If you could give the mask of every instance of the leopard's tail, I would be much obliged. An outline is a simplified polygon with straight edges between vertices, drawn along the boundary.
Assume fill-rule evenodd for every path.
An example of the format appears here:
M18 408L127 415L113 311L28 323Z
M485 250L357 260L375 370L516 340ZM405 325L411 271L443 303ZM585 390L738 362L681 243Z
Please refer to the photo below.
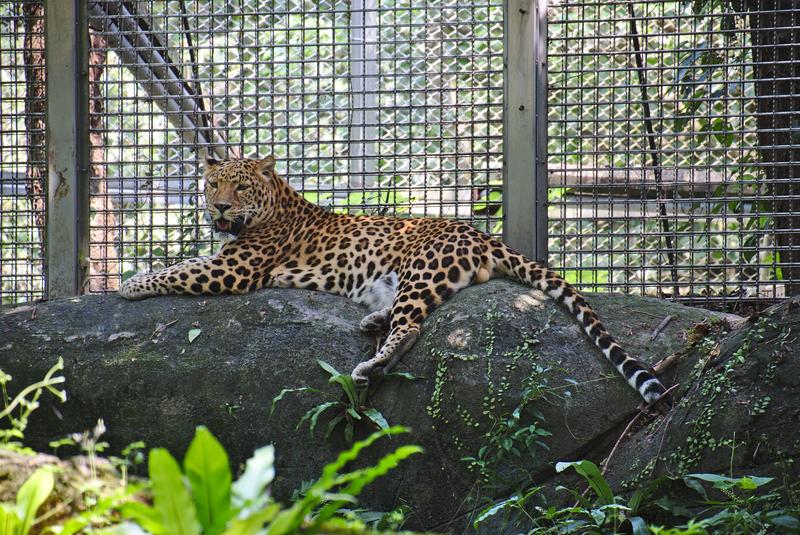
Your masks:
M656 402L667 391L660 381L639 361L627 354L608 332L595 313L580 293L556 273L516 252L497 240L491 240L490 245L496 271L503 275L539 289L558 302L563 304L576 318L588 336L632 387L637 390L646 403Z

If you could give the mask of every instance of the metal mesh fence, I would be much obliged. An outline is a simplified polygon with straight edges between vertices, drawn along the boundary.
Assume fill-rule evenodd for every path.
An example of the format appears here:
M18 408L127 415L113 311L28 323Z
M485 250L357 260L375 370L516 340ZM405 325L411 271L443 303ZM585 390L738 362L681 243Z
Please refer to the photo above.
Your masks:
M216 246L203 221L196 148L205 143L227 148L229 156L261 157L271 153L277 157L279 171L309 199L337 211L462 217L497 235L501 230L503 53L502 0L444 0L414 3L409 0L236 1L200 0L118 2L110 0L90 3L89 22L92 32L90 63L92 155L92 291L114 290L123 276L212 250Z
M100 0L87 2L90 32L88 77L91 217L88 292L114 291L125 276L212 251L217 245L204 220L197 148L208 145L219 156L277 156L281 173L309 199L336 211L459 217L499 236L504 218L520 216L502 213L503 0L322 0L314 3L295 0ZM548 130L549 263L582 289L666 296L709 306L757 305L800 293L800 9L790 0L693 1L653 0L551 0L548 12L549 115ZM0 1L0 297L3 303L37 299L45 292L43 251L45 150L44 129L45 103L42 1Z
M42 179L45 173L44 118L45 112L44 61L44 26L42 3L37 1L23 2L0 0L0 304L31 300L42 297L44 289L42 243L44 219Z
M701 304L739 306L800 293L800 67L800 8L795 1L749 0L741 2L640 0L636 1L569 1L551 3L548 20L549 46L549 263L578 285L594 291L626 291L677 298Z

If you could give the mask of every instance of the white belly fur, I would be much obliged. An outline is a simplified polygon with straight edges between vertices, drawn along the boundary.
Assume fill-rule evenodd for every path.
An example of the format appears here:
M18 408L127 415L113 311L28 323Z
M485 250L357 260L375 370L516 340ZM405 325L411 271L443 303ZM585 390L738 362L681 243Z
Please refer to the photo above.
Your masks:
M367 288L358 295L353 298L354 301L368 307L370 311L376 311L391 307L398 287L398 277L396 272L392 271L383 275L374 281L367 282Z

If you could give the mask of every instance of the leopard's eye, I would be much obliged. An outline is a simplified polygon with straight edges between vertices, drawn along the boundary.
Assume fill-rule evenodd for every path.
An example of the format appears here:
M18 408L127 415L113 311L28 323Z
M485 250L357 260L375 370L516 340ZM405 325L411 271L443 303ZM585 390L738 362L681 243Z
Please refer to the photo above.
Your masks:
M209 188L216 189L218 185L217 182L213 182L209 181L205 185Z
M236 189L236 191L244 191L248 189L249 189L250 186L247 184L239 184Z

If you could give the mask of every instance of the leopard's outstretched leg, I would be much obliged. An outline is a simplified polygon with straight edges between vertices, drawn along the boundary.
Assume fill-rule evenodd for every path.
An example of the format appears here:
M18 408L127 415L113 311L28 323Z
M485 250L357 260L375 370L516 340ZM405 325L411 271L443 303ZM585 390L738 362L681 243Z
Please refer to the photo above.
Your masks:
M490 240L491 255L495 262L495 269L501 274L539 289L556 301L563 304L576 318L589 338L603 353L632 387L637 390L646 403L652 403L660 399L666 390L659 380L640 362L623 350L602 324L597 315L579 292L556 273L518 253L497 240Z
M234 254L222 252L213 256L188 259L158 271L136 275L124 282L118 292L124 299L137 300L158 295L173 294L188 294L193 295L231 293L245 293L263 286L263 278L254 269L239 261Z

